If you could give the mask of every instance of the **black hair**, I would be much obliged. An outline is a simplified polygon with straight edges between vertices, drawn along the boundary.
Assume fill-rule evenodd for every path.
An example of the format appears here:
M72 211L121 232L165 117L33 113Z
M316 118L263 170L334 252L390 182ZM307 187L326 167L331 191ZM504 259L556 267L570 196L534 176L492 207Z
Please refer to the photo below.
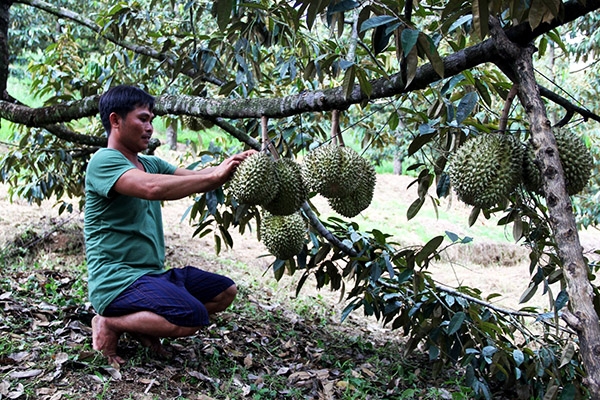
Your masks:
M102 124L108 135L110 135L111 125L109 118L110 114L114 112L124 119L128 113L139 107L147 107L152 113L155 102L155 98L143 90L134 86L120 85L110 89L101 96L99 102L99 109Z

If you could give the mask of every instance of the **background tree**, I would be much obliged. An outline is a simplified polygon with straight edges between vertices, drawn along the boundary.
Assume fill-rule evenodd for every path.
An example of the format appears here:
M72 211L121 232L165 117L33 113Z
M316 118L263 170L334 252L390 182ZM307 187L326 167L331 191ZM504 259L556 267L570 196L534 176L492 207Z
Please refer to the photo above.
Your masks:
M184 4L154 0L119 2L93 1L84 6L74 1L19 0L0 4L0 117L15 124L14 136L0 162L0 178L10 185L11 194L36 202L55 197L64 211L82 196L83 171L91 154L106 142L96 117L99 94L116 83L136 83L158 96L156 113L169 121L185 117L203 126L215 126L236 140L209 147L194 165L213 162L244 146L261 148L260 118L269 118L268 138L282 156L303 157L312 146L329 141L329 111L341 110L341 134L349 138L351 128L360 147L377 154L408 138L408 155L416 161L410 168L420 191L407 217L414 217L426 200L450 195L446 161L466 139L504 129L522 141L532 139L544 178L544 198L521 189L504 204L492 209L474 209L471 220L494 213L505 213L501 223L514 224L517 238L531 247L531 284L524 301L539 287L560 281L564 290L553 296L554 316L563 315L571 332L548 335L542 345L517 344L514 334L522 317L550 318L533 313L516 314L491 307L474 288L450 289L435 283L426 269L445 247L469 241L451 233L436 237L418 248L402 248L381 231L362 232L354 222L337 219L321 222L306 203L302 210L311 223L311 240L297 257L273 262L274 274L302 272L299 289L310 276L321 286L347 291L348 303L344 315L359 308L409 335L408 351L422 341L437 369L449 361L464 366L475 392L489 398L491 382L524 387L529 395L570 398L584 393L600 398L600 338L596 289L588 280L595 270L582 255L573 213L546 108L550 107L573 130L590 129L591 122L577 126L572 117L596 121L600 119L583 105L595 105L595 64L589 70L589 84L569 94L578 100L558 95L537 82L534 62L550 45L564 60L564 69L595 52L598 1L534 1L530 3L494 1L404 2L309 1L286 2L221 0L210 3L191 1ZM200 235L214 232L217 248L234 245L228 231L236 226L242 231L260 217L258 209L237 205L225 188L199 197L190 213ZM8 78L19 74L30 79L31 90L43 103L38 108L20 103L19 94L7 92ZM588 216L587 224L595 225L594 210L585 202L575 202ZM516 92L521 106L509 101Z

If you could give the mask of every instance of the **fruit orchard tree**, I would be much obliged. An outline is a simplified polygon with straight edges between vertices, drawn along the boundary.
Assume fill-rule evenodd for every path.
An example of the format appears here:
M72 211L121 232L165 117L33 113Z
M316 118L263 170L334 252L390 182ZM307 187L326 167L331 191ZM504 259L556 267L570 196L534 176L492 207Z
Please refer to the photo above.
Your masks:
M530 248L532 280L524 301L540 286L560 281L563 289L554 299L551 315L503 310L490 305L475 288L452 289L436 284L425 269L447 247L469 241L450 233L432 239L418 248L403 248L381 231L361 232L351 220L320 221L307 202L302 205L302 217L310 222L309 237L299 254L285 260L277 259L272 266L277 278L285 272L302 274L298 289L311 276L319 285L347 292L348 305L343 315L360 308L409 336L407 352L422 342L436 370L448 363L461 364L477 396L490 398L492 387L514 388L524 398L575 398L584 395L600 399L600 335L597 288L590 282L596 270L583 256L565 173L553 131L555 125L572 130L589 141L591 135L584 135L600 118L583 104L597 107L597 65L588 65L587 78L567 87L573 92L558 92L557 76L596 53L600 1L436 1L334 0L181 2L157 0L79 2L74 0L4 0L0 5L0 118L15 131L0 159L0 179L9 185L11 194L37 203L46 198L58 199L62 212L82 197L83 176L88 158L107 142L97 117L98 97L115 84L136 84L158 97L155 112L171 125L182 124L195 129L214 128L239 146L213 146L199 154L191 169L217 160L245 146L260 149L269 145L276 157L295 158L330 140L343 145L348 128L371 153L382 153L402 142L409 143L407 153L418 161L412 166L420 194L407 212L410 220L427 200L449 195L453 185L446 166L462 144L478 136L500 133L514 137L518 143L530 143L543 185L537 193L519 184L491 206L474 206L471 220L503 212L502 224L513 224L516 238ZM199 235L214 233L217 247L233 245L228 229L240 229L261 221L260 207L237 203L226 187L197 197L190 214ZM536 339L518 343L514 334L522 330L524 318L538 318L554 328L541 343ZM21 79L43 104L24 104L21 94L9 91L11 79ZM540 76L554 76L549 88L539 83ZM434 186L437 197L428 194Z

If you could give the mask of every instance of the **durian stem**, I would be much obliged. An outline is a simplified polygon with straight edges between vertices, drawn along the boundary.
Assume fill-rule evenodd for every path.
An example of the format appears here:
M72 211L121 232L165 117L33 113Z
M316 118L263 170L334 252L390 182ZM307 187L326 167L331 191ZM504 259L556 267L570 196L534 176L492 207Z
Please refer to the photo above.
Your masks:
M276 160L280 158L278 153L270 141L268 133L268 117L262 115L261 120L261 124L262 146L262 151L266 152L269 151Z
M502 114L499 121L499 125L498 129L500 133L505 133L507 126L508 120L508 116L514 99L518 93L518 84L513 84L507 96L504 106Z
M340 115L340 111L333 109L332 112L331 131L330 135L333 144L337 144L340 146L344 146L343 136L342 136L339 124Z

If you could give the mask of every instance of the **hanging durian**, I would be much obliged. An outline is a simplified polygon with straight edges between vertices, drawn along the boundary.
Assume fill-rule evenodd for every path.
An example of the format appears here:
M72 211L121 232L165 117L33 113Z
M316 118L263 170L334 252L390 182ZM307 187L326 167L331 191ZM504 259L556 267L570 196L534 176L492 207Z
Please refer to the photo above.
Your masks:
M512 193L521 180L521 172L523 156L523 148L517 139L512 135L497 133L483 134L465 142L449 160L448 171L452 185L460 200L467 204L483 209L488 209L503 203L508 196Z
M593 159L589 150L581 138L571 131L565 128L554 128L553 133L555 137L560 161L564 171L566 190L569 195L573 195L579 193L587 184L591 176L591 172L593 165ZM523 167L523 180L525 187L531 191L539 194L543 194L543 183L540 171L535 161L535 152L530 141L525 146L525 153Z
M302 176L307 188L311 191L317 192L325 197L342 197L351 193L353 186L353 182L344 182L340 174L343 156L339 146L331 143L320 146L308 153L304 159L302 165Z
M279 189L277 177L275 170L275 164L272 157L262 152L258 152L253 154L242 161L237 168L230 182L230 188L232 195L239 203L251 205L267 204L273 200Z
M301 173L299 165L294 160L287 158L282 158L275 161L275 172L278 183L279 190L272 201L264 205L265 209L274 215L288 215L293 213L298 210L306 200L308 195Z
M307 225L300 212L296 212L289 215L273 215L263 210L260 227L260 237L269 252L279 259L286 260L293 257L301 252L305 244L307 232Z
M371 204L374 192L376 181L376 173L374 167L362 157L352 149L346 147L342 147L344 153L349 161L346 169L341 172L345 180L352 180L356 185L355 189L350 195L343 197L334 197L329 199L329 203L333 210L346 217L351 218L357 215Z

